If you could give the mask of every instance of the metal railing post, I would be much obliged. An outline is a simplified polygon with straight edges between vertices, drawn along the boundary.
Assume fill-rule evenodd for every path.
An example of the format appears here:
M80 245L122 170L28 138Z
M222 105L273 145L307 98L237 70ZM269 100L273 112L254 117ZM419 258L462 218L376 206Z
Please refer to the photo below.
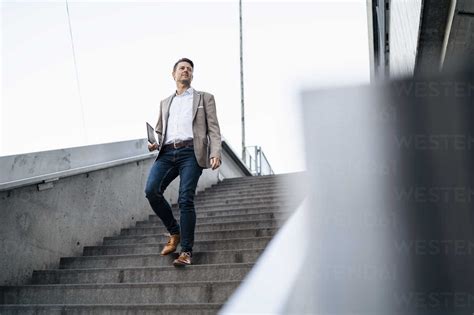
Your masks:
M245 164L249 169L253 175L257 176L268 175L273 175L274 173L263 151L261 146L250 146L245 148ZM253 152L253 155L249 152ZM265 165L261 164L264 163Z
M255 171L258 177L259 176L260 176L259 172L258 157L258 147L256 146L254 147L255 157L255 167L256 165Z

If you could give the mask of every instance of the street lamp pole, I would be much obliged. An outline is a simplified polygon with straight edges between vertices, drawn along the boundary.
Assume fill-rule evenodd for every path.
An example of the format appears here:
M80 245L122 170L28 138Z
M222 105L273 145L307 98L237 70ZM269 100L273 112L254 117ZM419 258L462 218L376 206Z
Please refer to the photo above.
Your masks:
M240 72L241 94L241 113L242 135L242 159L245 163L246 162L245 151L245 122L244 99L244 92L243 69L243 42L242 37L243 39L242 24L242 0L239 0L239 11L240 33Z

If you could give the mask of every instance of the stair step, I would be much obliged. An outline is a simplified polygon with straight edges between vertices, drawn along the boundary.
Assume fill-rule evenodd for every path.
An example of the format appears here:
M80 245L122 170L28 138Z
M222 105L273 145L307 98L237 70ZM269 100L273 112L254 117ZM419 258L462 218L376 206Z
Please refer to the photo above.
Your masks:
M271 197L257 197L249 198L243 197L229 200L223 199L216 199L213 201L207 201L195 202L195 207L206 207L221 206L234 205L247 204L272 203L276 203L283 202L290 199L285 196L273 196Z
M235 184L245 182L251 182L255 183L260 182L279 181L285 176L279 175L266 175L264 176L253 176L239 177L227 178L220 182L219 184L225 184L223 183L231 184Z
M255 209L270 208L276 211L285 211L292 210L296 207L297 203L286 200L281 202L274 202L250 203L250 202L238 204L234 204L226 205L227 204L209 206L203 205L199 205L195 207L197 213L208 213L218 211L224 211L231 212L239 210L251 209ZM172 206L172 210L174 213L178 213L179 209L177 204Z
M143 304L139 305L133 304L95 304L83 305L71 304L67 305L61 304L53 304L7 305L0 305L0 314L5 315L16 315L20 314L27 315L62 315L66 314L83 315L147 315L165 314L170 315L214 315L224 305L221 303L188 303L184 304Z
M199 232L195 233L195 241L206 240L216 240L234 238L247 238L252 237L273 236L278 229L274 228L268 228L264 229L244 229L228 230L205 232ZM105 237L102 245L138 244L136 243L166 243L169 237L167 232L166 234L139 235L125 236Z
M292 213L292 211L285 211L280 207L268 207L244 207L239 209L235 209L215 210L206 211L198 209L196 209L196 213L197 219L209 217L231 215L255 214L267 212L282 212ZM151 221L161 222L156 214L150 214L148 220ZM179 212L178 208L173 212L177 215Z
M151 243L143 244L110 245L88 246L84 246L84 256L109 255L145 254L158 253L160 252L164 244L156 243ZM249 248L249 249L265 247L272 237L252 237L250 238L242 238L219 240L199 241L195 241L193 248L193 251L224 250L244 248Z
M258 176L250 176L240 177L226 178L218 184L228 183L226 184L235 184L245 182L256 182L254 183L271 181L276 182L285 182L289 180L297 180L305 177L307 173L304 171L300 172L294 172L290 173L278 174Z
M289 179L295 180L300 174L291 174L227 179L216 185L199 193L195 199L197 219L193 259L193 265L182 268L172 267L172 261L178 256L178 252L162 257L160 251L168 239L166 230L156 215L149 215L149 221L136 221L136 226L121 230L120 236L104 237L102 246L85 246L83 257L65 257L60 260L60 269L34 271L32 281L34 285L0 287L0 310L0 314L158 314L216 314L249 272L284 220L288 218L302 198L288 183ZM180 211L176 204L171 207L178 220Z
M168 303L223 303L234 291L240 283L240 281L196 281L194 282L143 283L111 284L69 284L47 285L36 285L1 287L0 290L0 304L117 304Z
M205 202L195 202L195 207L199 209L203 208L220 207L228 207L244 205L261 204L269 204L278 205L282 203L288 203L293 200L285 197L271 197L269 198L265 197L260 198L243 198L234 200L216 199L215 201ZM175 203L173 208L178 209L178 203Z
M239 187L231 186L223 186L219 184L208 188L199 192L198 191L198 195L204 195L209 194L207 195L221 194L227 191L230 193L238 193L253 194L273 192L284 192L288 191L291 186L285 185L276 185L270 186L266 185L261 187L255 187L243 186Z
M219 199L228 199L243 198L243 197L247 198L277 196L292 196L287 190L264 190L258 191L254 190L246 191L232 190L234 191L224 192L215 191L207 193L198 193L195 198L195 201L205 201Z
M217 279L224 281L242 280L252 267L254 263L240 263L236 264L195 265L184 268L177 268L173 266L159 267L112 268L102 269L71 269L34 271L32 284L81 284L104 283L126 283L165 282L204 281L208 281L212 279Z
M60 258L60 269L67 269L105 268L145 267L158 266L171 266L173 261L178 256L178 252L166 256L162 256L157 253L155 254L126 255L90 256L66 257ZM228 250L193 252L193 265L214 264L249 263L255 262L263 250L263 247L256 249L248 249Z
M226 180L225 180L215 185L218 187L271 187L284 186L288 186L286 182L281 180L262 180L258 181L252 180L247 180L233 181L233 182Z
M241 185L226 185L218 184L217 186L213 186L202 191L198 193L203 195L208 194L241 194L243 195L249 193L260 193L258 192L266 193L269 191L285 191L287 192L292 191L292 187L287 185L278 184L272 185L253 185L249 184Z
M208 205L221 204L237 204L252 201L256 202L280 200L287 200L294 197L286 194L275 194L273 195L246 196L235 196L229 197L223 196L219 196L203 198L196 198L194 202L196 206L202 205L204 206Z
M200 224L219 223L232 222L244 220L261 220L274 219L283 220L287 218L289 214L288 212L282 212L276 211L274 212L266 212L254 214L239 214L219 216L207 217L198 217L197 220ZM136 221L136 227L152 227L161 226L162 222L158 220L151 221ZM179 223L179 216L176 217Z
M260 207L267 206L265 207L285 208L289 208L292 204L296 204L292 200L280 199L281 200L266 201L252 202L251 200L239 203L227 203L223 202L221 203L199 204L195 204L196 211L224 210L230 210L228 211L242 209L253 207ZM175 204L172 206L172 210L179 210L178 206L179 205Z
M260 228L278 228L280 224L277 220L273 219L268 220L245 220L232 222L220 223L196 224L195 232L203 232L225 230L241 229ZM135 227L122 229L121 235L144 235L166 233L168 232L162 225L161 227Z

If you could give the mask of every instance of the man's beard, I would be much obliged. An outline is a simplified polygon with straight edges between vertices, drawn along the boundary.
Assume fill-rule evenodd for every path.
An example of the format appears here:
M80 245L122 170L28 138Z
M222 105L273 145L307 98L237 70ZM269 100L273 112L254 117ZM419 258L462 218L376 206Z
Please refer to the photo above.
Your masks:
M190 86L191 80L189 79L183 79L179 81L181 82L180 83L186 86Z

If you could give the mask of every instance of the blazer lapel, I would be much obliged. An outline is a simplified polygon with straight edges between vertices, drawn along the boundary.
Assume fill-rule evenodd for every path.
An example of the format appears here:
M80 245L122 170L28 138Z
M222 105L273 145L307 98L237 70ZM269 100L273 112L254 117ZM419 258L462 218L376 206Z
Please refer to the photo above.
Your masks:
M195 90L194 89L193 98L193 121L194 121L200 101L201 95L201 93Z

